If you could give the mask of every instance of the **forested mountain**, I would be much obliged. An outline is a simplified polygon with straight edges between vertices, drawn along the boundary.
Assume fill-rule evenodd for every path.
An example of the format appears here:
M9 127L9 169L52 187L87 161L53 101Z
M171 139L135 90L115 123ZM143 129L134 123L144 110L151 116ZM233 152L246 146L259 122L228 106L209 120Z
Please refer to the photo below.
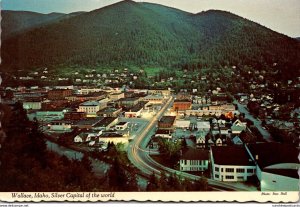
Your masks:
M192 65L197 68L222 67L236 65L251 65L257 69L271 68L274 62L293 76L299 73L297 69L300 65L300 45L298 41L228 12L214 10L193 14L179 10L155 4L145 3L138 3L126 0L106 7L65 19L60 20L19 34L3 42L2 53L3 62L2 69L25 69L44 66L55 67L63 65L74 66L95 66L99 67L112 66L147 66L180 67L187 65Z
M1 27L2 35L2 39L6 39L11 36L24 31L27 30L50 23L54 22L67 17L71 17L76 15L81 14L81 12L77 13L79 12L69 14L57 13L43 14L34 12L24 11L13 11L3 10L5 11L1 11L2 20Z

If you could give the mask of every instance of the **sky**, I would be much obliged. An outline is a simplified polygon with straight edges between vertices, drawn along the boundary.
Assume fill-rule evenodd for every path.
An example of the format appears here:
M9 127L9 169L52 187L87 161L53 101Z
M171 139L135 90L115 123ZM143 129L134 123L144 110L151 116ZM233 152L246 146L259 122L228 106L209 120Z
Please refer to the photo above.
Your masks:
M138 2L147 2L156 3L176 8L193 13L204 11L211 9L216 9L228 11L261 24L273 30L287 35L291 37L300 37L300 0L144 0L146 1L136 0ZM2 0L1 3L2 9L9 10L14 10L33 11L43 13L59 12L68 13L78 11L91 11L117 2L121 0Z

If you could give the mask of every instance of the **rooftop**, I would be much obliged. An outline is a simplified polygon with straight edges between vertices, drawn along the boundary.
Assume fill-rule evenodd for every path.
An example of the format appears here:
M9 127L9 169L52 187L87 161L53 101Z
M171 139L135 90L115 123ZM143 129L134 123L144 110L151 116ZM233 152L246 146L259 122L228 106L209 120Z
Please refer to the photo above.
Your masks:
M264 169L264 171L270 173L284 176L298 179L299 178L298 171L297 169Z
M208 150L196 149L190 148L184 153L183 153L182 157L179 159L184 160L208 160L209 158L209 152Z
M79 105L82 106L97 106L101 104L97 101L88 101L86 102L85 102Z
M243 166L254 166L254 162L251 159L244 146L212 146L211 148L214 161L215 164L224 165Z
M163 116L159 121L159 123L161 123L165 124L170 123L174 124L176 117L177 116Z
M94 127L106 127L118 118L114 117L104 117L102 120L97 123Z
M258 156L258 158L257 162L260 168L262 169L268 166L276 164L285 163L300 163L298 159L299 151L298 149L291 145L273 142L271 143L264 143L248 144L247 146L254 159Z
M100 121L101 120L103 119L99 117L96 118L89 118L81 120L77 122L77 125L94 125Z

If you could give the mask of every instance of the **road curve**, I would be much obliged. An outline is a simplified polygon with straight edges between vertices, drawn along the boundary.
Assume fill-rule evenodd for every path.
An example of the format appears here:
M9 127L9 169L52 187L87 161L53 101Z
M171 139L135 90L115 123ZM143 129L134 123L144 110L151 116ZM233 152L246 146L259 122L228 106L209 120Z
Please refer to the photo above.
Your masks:
M183 172L172 169L164 166L158 163L151 158L148 151L146 147L149 141L147 138L148 133L150 133L154 128L157 122L165 112L171 105L174 97L170 97L166 103L150 122L143 128L141 133L131 143L128 148L128 157L135 166L140 170L143 175L148 176L154 173L155 175L160 176L161 172L165 172L167 174L176 174L183 178L193 180L197 180L201 178L198 176ZM250 190L241 186L237 186L230 183L226 183L209 179L207 179L209 184L213 189L222 191L226 190L237 191L247 191Z

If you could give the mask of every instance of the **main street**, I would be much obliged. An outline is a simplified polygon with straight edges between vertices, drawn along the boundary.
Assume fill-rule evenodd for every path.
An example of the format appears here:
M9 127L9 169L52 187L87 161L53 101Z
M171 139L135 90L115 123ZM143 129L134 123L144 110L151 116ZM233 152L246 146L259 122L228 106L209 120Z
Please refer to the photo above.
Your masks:
M157 122L171 105L173 101L173 97L170 97L164 106L153 118L150 122L141 129L141 133L132 141L128 148L128 156L131 161L144 175L148 176L154 173L158 176L163 172L167 174L176 174L183 178L187 179L196 180L200 179L200 176L193 175L166 167L160 164L155 161L149 156L149 152L146 148L150 138L149 133L152 133L155 128ZM213 189L218 190L223 190L246 191L255 191L255 188L246 187L242 185L240 185L233 183L226 183L209 179L207 179L209 184Z

